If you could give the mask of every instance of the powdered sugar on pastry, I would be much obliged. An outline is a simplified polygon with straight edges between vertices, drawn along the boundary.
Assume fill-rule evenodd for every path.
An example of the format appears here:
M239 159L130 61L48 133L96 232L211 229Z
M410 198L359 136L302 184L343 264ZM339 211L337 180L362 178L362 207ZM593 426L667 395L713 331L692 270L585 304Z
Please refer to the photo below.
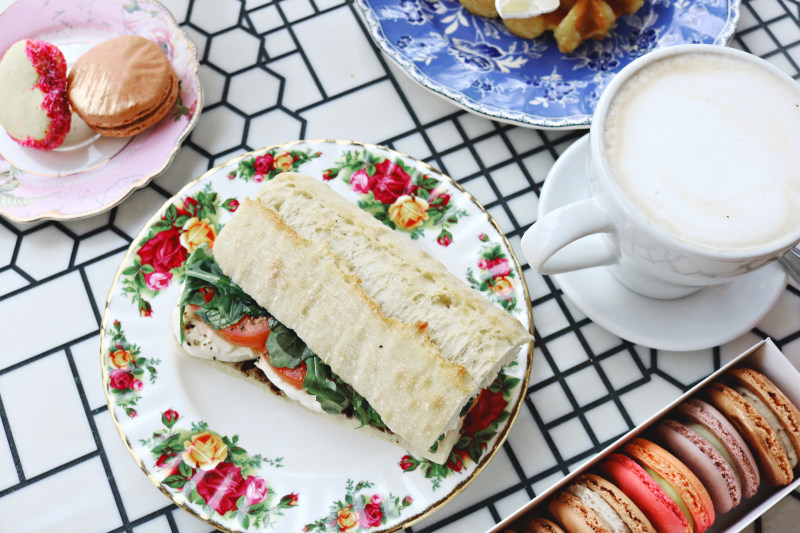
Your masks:
M518 18L528 18L555 11L560 5L560 0L495 0L495 8L502 19Z

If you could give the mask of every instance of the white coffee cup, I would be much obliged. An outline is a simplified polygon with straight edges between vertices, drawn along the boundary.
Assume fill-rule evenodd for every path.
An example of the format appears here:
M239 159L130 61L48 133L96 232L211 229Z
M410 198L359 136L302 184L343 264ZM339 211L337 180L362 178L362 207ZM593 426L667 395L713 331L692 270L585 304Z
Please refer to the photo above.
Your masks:
M607 265L620 282L643 295L659 298L681 297L706 286L727 283L773 261L800 241L800 85L770 63L743 51L712 45L680 45L651 52L630 63L609 83L598 102L589 134L587 168L590 196L541 216L522 237L522 251L532 268L543 275Z

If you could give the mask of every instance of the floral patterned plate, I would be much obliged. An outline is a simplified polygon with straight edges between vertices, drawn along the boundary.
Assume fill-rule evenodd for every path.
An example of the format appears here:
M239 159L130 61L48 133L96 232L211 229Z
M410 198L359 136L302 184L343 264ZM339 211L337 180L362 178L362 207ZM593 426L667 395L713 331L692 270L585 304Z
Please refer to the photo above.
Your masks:
M103 137L94 133L75 115L70 133L61 146L53 151L40 151L18 145L0 128L0 214L14 221L27 222L43 219L74 219L97 214L116 205L135 189L143 186L166 168L197 121L202 105L202 93L198 73L199 65L195 46L181 30L167 9L153 0L18 0L0 14L0 52L21 39L39 39L52 42L62 50L69 65L93 45L119 35L134 34L146 37L160 45L171 62L179 78L180 92L175 108L159 123L134 137L125 139Z
M301 171L321 180L392 228L409 236L413 243L443 262L449 269L532 330L530 299L519 265L507 241L486 212L458 184L426 164L379 146L341 141L302 141L267 148L241 156L212 170L185 187L149 220L129 249L118 270L106 304L102 327L101 364L109 410L123 439L141 469L174 502L211 525L227 531L273 530L282 531L392 531L413 523L449 502L484 469L505 439L525 396L533 348L526 346L479 397L466 418L461 437L445 466L434 464L390 444L335 424L185 356L173 336L172 314L178 300L187 254L203 243L211 243L245 196L252 195L262 182L285 170ZM331 317L331 334L347 335L349 316Z
M731 39L739 18L739 0L647 0L635 14L621 17L613 31L603 41L589 40L569 54L560 53L550 33L533 40L522 39L510 33L501 22L472 15L456 0L356 0L356 4L378 46L395 61L413 79L424 87L466 109L489 118L537 128L584 128L590 125L592 113L603 89L619 70L637 57L653 49L685 43L725 44Z

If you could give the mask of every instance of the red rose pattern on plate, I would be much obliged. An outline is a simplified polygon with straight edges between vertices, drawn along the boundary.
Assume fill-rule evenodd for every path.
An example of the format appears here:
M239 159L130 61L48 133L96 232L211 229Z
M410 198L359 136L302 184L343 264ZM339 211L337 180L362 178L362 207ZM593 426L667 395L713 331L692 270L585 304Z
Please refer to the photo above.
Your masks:
M183 280L185 259L192 250L205 243L212 247L217 235L243 198L256 194L260 183L284 171L297 171L317 176L386 225L426 244L422 246L498 305L523 320L530 320L530 309L522 306L526 293L507 243L481 210L454 183L430 167L380 147L335 141L308 141L272 147L238 157L191 183L146 223L120 267L104 320L103 365L108 401L117 426L148 475L179 504L208 523L224 530L280 529L292 524L307 531L364 531L394 529L426 515L450 499L454 489L473 479L480 466L494 454L521 402L531 353L525 349L469 407L459 442L444 465L434 464L401 451L394 460L389 452L379 467L382 474L358 470L339 482L345 484L344 499L325 503L319 496L336 494L335 476L297 486L295 471L304 460L291 450L274 447L269 438L248 439L269 452L270 460L260 453L247 454L237 434L251 432L235 411L213 418L214 431L181 388L192 384L176 375L175 362L162 363L153 356L168 357L155 347L174 342L170 315ZM409 482L417 488L415 498L406 493ZM142 436L142 424L157 417ZM377 480L391 478L394 489ZM145 358L139 345L153 352ZM324 516L310 509L328 508ZM238 433L232 437L223 436L232 429ZM458 225L466 217L471 217L469 224ZM136 417L136 427L125 422Z

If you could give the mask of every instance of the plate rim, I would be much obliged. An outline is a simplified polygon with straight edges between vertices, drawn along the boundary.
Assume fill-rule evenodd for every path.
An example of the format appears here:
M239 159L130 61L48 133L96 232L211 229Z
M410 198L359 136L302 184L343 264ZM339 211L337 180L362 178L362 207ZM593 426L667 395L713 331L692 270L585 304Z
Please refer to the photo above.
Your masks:
M67 221L78 220L103 213L119 205L135 191L144 187L166 170L172 163L182 147L184 142L194 128L202 112L204 101L203 88L199 75L200 64L197 45L190 39L188 35L181 27L170 10L159 0L135 0L139 3L151 4L159 11L161 16L175 29L177 34L186 45L191 59L190 68L186 71L196 88L196 98L195 111L185 126L172 142L172 148L160 165L150 171L140 179L132 183L117 197L100 207L75 213L69 214L54 210L40 212L29 216L21 216L9 210L0 203L0 214L8 220L17 223L31 223L49 220ZM21 4L29 0L14 0L0 12L0 18L14 5ZM67 179L80 173L74 173L58 176L59 179ZM102 162L99 166L103 166L119 154L113 156ZM8 160L0 155L1 160Z
M587 129L591 124L592 114L570 114L555 118L537 116L523 111L503 109L496 106L481 104L458 90L447 86L421 70L416 63L391 44L385 34L383 26L369 0L354 0L358 12L368 29L373 42L391 59L395 62L406 75L425 89L464 110L489 119L518 126L546 130L564 130ZM741 0L726 0L728 16L718 34L714 36L713 45L726 46L734 36L741 14ZM664 47L656 46L650 51Z
M148 479L174 504L208 525L228 533L234 533L237 529L231 529L192 509L184 498L178 498L164 487L145 466L143 460L136 454L116 413L114 401L107 385L109 374L105 364L108 339L107 332L111 318L110 306L116 292L122 272L129 261L137 245L164 211L184 194L226 167L234 165L240 161L266 151L300 145L310 145L333 144L380 150L416 163L434 172L450 186L454 187L479 209L485 221L493 227L507 251L517 273L524 298L529 334L535 336L532 304L529 291L521 265L507 236L484 206L456 180L428 163L383 145L358 141L320 138L295 140L267 146L236 155L209 169L187 183L163 203L144 223L128 247L117 268L106 297L100 327L99 360L106 405L117 433L136 464ZM458 482L446 496L429 504L423 511L385 529L375 529L376 532L392 532L406 528L430 516L447 505L469 486L490 464L505 442L525 402L532 369L535 339L531 339L525 354L526 368L520 380L518 397L510 410L510 415L504 427L499 431L492 447L486 450L468 477Z

